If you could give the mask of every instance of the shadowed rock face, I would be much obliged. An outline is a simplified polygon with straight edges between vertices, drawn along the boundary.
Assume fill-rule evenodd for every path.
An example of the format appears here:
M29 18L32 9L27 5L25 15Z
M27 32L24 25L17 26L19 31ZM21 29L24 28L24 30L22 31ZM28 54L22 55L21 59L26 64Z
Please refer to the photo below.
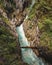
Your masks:
M31 0L12 0L15 2L16 6L16 8L21 10L21 11L30 5Z
M45 59L47 62L52 64L52 52L48 50L50 49L47 47L42 47L44 46L37 48L39 52L39 56Z
M15 24L20 25L21 24L28 13L28 11L26 9L31 3L32 0L2 0L1 3L2 4L1 7L3 5L4 7L3 6L4 11L7 15L8 19L12 20L14 22L15 20ZM3 3L4 3L5 4L3 4Z
M9 8L13 8L18 9L21 11L23 10L31 4L32 0L3 0L5 1L5 5L7 8L8 5ZM11 5L9 5L9 4L10 4ZM12 5L13 5L13 6L12 7ZM6 5L7 5L7 6L6 6Z

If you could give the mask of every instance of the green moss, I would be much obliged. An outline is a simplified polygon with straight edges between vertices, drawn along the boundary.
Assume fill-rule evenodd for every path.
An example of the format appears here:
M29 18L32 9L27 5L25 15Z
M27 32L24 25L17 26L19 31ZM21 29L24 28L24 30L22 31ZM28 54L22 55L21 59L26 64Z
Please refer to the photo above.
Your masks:
M39 22L38 21L38 25L39 29L42 29L44 27L43 23Z
M49 19L44 19L44 21L43 22L39 22L38 26L39 24L39 28L41 32L39 33L41 33L40 36L40 45L45 46L47 46L50 50L51 52L52 48L52 21Z
M3 17L5 16L0 15L0 17L3 21L4 22L8 25L10 26L11 25L9 20L8 19L8 18Z

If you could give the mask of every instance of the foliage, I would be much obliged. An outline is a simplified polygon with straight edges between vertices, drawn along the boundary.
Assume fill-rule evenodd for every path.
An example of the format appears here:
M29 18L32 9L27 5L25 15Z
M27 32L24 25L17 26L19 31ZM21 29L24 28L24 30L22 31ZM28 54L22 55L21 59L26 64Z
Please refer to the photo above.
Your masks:
M52 0L37 0L30 14L29 15L29 19L32 19L30 20L35 19L34 23L35 21L38 25L40 32L40 36L39 34L40 38L40 45L42 46L46 46L50 48L52 51ZM37 22L38 20L38 24ZM36 19L37 19L37 20L36 21Z

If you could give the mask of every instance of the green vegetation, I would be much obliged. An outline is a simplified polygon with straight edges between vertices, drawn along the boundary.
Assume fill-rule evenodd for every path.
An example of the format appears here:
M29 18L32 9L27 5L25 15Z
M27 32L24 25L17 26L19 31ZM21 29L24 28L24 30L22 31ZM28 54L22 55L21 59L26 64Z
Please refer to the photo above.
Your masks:
M0 56L4 58L5 62L3 60L3 63L1 64L5 65L9 65L6 63L10 63L10 61L12 61L15 57L16 56L15 53L14 54L13 52L15 51L16 47L16 41L14 37L10 34L9 30L6 30L8 29L4 26L1 26L0 24ZM12 53L13 53L12 55L11 53ZM2 59L1 58L1 60L2 60ZM0 63L1 63L1 62L0 61Z
M33 7L31 11L30 10L29 18L31 21L34 20L34 22L38 24L37 25L38 27L39 27L39 31L41 32L39 32L40 46L44 46L49 48L49 52L50 50L52 53L52 0L36 0L36 2ZM3 65L24 65L22 62L19 58L20 57L18 53L18 48L17 47L18 45L16 39L10 32L11 31L7 29L8 27L1 25L0 26L0 54L1 60L0 64ZM4 12L8 15L10 16L11 14L11 18L13 14L14 16L13 12L14 13L15 10L16 12L16 3L15 5L14 0L7 0L8 2L7 4L6 0L0 0L0 9L4 10L2 11ZM8 19L9 18L10 20L10 17L6 18L2 15L2 12L0 15L0 20L1 18L3 22L7 24L5 25L8 25L10 28L11 24ZM36 24L35 25L30 24L32 23L33 22L29 23L30 25L29 28L34 30L35 28L31 28L34 26L35 27L36 26ZM29 0L27 1L31 3L30 4L32 3L30 2L32 0ZM28 12L29 8L30 7L26 8ZM27 38L30 34L30 31L28 35ZM21 17L21 13L19 13L20 15ZM15 60L13 59L18 58ZM25 11L24 11L25 13L27 12ZM34 37L31 38L34 39ZM33 32L32 30L31 32Z
M4 23L6 23L9 27L11 24L8 19L9 18L6 18L0 14L1 21L2 19Z
M40 44L41 46L46 46L51 49L50 50L52 50L52 1L51 0L37 0L37 2L35 4L30 14L29 14L29 17L30 19L35 19L36 21L35 22L37 22L40 32L40 35L39 36L40 36ZM37 20L36 20L37 19Z
M48 19L45 19L44 22L40 22L38 23L40 31L40 44L48 47L48 49L49 47L51 51L52 49L52 21Z

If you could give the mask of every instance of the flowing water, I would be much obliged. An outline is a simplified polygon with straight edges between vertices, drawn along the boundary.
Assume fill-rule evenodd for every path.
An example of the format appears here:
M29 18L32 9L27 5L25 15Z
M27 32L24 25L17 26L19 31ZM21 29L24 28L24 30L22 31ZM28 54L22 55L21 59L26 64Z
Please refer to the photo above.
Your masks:
M26 48L21 48L22 60L30 65L45 65L43 61L41 60L43 59L38 58L35 53L34 53L32 49ZM25 34L23 28L23 24L18 27L16 29L19 39L20 46L23 47L30 46L30 44L25 36Z
M29 8L29 12L27 16L26 14L26 18L24 20L25 22L27 18L28 20L28 17L35 3L35 0L32 0L32 2Z
M35 53L34 53L32 49L28 48L21 48L22 60L30 65L45 65L43 61L41 60L43 59L38 58ZM22 24L18 27L16 27L17 34L18 34L20 46L23 47L30 46L30 44L27 39L24 32L23 28L23 24ZM35 4L35 0L32 0L32 4L30 6L30 11L31 11L34 4ZM28 15L27 15L24 21L28 18Z

